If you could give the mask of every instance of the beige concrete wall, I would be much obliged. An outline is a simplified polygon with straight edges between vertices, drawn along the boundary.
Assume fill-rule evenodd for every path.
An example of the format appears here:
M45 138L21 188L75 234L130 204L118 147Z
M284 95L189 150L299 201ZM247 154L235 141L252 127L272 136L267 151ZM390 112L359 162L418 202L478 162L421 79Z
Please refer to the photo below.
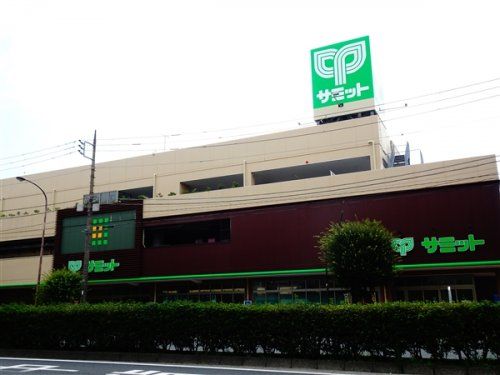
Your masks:
M99 192L128 189L147 186L154 186L154 193L165 197L171 192L180 193L180 182L185 181L241 173L245 174L245 185L252 185L252 173L256 171L313 163L362 156L372 156L375 152L374 168L380 168L380 157L379 124L376 116L372 116L343 122L311 127L220 143L97 164L96 171L95 191ZM20 183L14 178L0 180L0 241L9 241L18 239L40 237L42 228L44 200L39 190L27 182ZM47 219L47 237L55 234L55 209L74 207L88 191L90 168L86 166L25 176L38 184L46 191L50 210ZM259 192L273 191L276 187L266 185L259 188Z
M37 279L39 262L39 256L32 256L34 257L10 258L0 259L0 284L13 284L36 283ZM44 255L42 262L42 277L52 269L53 265L53 255Z
M496 166L492 159L487 162L489 166L485 178L479 161L477 166L451 176L445 167L450 163L461 163L465 161L456 161L382 170L383 149L387 147L388 139L384 127L379 124L377 115L363 118L214 144L97 164L95 192L114 191L149 186L154 186L154 194L163 198L146 201L145 215L149 217L210 210L229 207L234 208L321 198L401 189L403 184L409 187L434 186L440 183L463 183L489 179L497 179ZM12 178L0 181L0 241L40 237L43 218L43 197L35 187L26 182L21 183ZM88 191L89 166L25 176L37 183L47 192L50 210L47 219L47 237L55 234L55 208L65 208L74 207ZM372 162L372 171L302 180L252 186L252 172L336 160L370 155ZM245 187L200 193L179 195L181 182L186 181L242 173L245 177ZM391 178L403 181L399 184L383 181ZM412 176L417 172L422 174L416 182ZM169 210L163 210L162 203L172 206ZM373 180L378 182L372 189L369 182ZM175 192L176 196L168 197L169 192ZM438 174L431 174L436 167Z
M144 217L148 218L223 210L325 199L400 191L480 182L494 180L499 180L495 155L488 156L469 158L403 167L369 171L262 185L248 186L230 189L195 193L149 200L144 200Z

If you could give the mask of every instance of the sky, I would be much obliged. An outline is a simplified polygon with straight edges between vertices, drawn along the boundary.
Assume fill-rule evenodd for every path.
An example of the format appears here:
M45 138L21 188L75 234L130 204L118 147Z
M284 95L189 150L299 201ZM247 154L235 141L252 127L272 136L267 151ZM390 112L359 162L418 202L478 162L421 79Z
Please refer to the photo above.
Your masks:
M347 1L246 1L60 0L0 0L0 179L74 166L88 165L89 161L77 153L77 139L91 141L93 131L97 130L97 162L267 133L313 126L310 49L366 35L370 37L377 107L390 135L401 150L410 141L413 162L419 162L421 151L426 162L489 154L499 154L500 58L498 23L500 2L477 0L472 4L465 1Z

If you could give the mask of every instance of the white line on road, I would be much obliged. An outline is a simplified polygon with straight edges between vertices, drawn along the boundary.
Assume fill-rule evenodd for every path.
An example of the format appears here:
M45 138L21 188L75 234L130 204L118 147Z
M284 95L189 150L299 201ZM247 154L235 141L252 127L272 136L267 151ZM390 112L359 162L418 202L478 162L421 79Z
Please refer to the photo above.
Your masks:
M71 372L78 372L78 370L66 369L61 369L57 368L60 366L43 365L21 364L17 365L7 366L0 366L0 371L5 370L21 370L19 371L14 371L16 372L23 373L39 371L48 371ZM8 371L11 372L13 371Z
M133 370L132 370L120 372L117 371L105 374L108 375L199 375L201 374L185 373L178 373L154 371Z

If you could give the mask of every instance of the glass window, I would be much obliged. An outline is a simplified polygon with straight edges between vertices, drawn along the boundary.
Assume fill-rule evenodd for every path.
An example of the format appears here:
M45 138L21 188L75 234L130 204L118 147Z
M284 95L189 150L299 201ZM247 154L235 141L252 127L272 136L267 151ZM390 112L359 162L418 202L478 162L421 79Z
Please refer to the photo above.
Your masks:
M267 293L266 296L266 302L269 303L274 304L278 303L278 294L277 292L273 292L271 293Z
M266 295L264 294L255 294L254 292L253 299L256 304L262 304L266 303Z
M315 291L308 291L307 294L307 301L311 303L319 303L321 302L320 293L321 292Z

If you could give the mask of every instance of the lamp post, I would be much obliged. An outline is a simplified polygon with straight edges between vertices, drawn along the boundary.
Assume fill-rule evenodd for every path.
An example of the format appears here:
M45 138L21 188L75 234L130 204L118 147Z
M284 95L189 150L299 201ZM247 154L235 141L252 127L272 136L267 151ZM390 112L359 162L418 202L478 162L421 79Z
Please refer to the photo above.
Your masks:
M37 281L35 293L35 306L37 303L38 293L41 280L41 276L42 264L44 248L45 236L46 224L46 220L48 207L48 203L47 196L45 192L38 184L23 177L15 177L20 182L27 182L37 187L42 193L44 197L45 201L43 223L42 232L41 243L38 268Z

